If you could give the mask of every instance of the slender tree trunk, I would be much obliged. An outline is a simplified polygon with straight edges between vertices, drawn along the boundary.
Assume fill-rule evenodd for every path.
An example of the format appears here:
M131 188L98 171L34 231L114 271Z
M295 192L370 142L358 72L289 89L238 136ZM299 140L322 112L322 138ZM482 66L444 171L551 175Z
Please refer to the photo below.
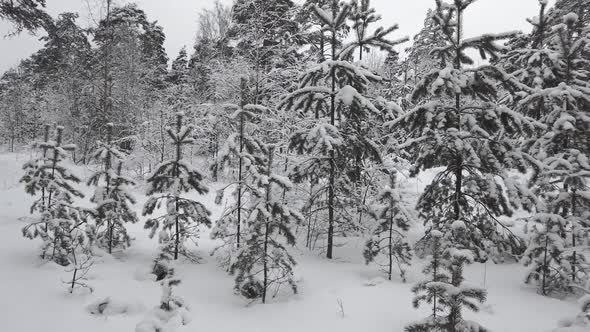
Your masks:
M76 277L77 273L78 270L76 265L77 265L75 252L73 249L72 252L74 263L74 269L72 278L71 282L70 293L72 294L74 290Z
M42 211L45 212L48 206L47 207L46 200L46 189L44 185L41 190L42 194ZM49 140L49 135L50 125L46 124L44 127L44 142L46 145ZM47 156L47 148L45 145L42 149L43 153L43 163L45 163L45 159ZM48 226L46 222L45 224L45 232L49 231L48 230Z
M439 281L437 276L438 272L439 262L438 258L439 254L439 240L440 239L436 238L434 243L433 254L433 270L432 268L433 279L434 283ZM436 321L438 308L437 305L438 293L435 289L433 296L433 319L435 319Z
M90 130L90 126L84 126L84 127L86 134L85 136L83 152L82 161L84 165L87 163L87 159L89 147L90 135L91 131Z
M388 279L392 281L392 277L393 255L393 223L394 218L393 211L393 199L390 203L390 210L389 225L389 229L388 242L389 240L388 249L389 262L388 269Z
M576 280L576 277L577 253L575 249L576 245L576 230L577 230L575 221L572 223L572 247L574 248L573 252L572 261L572 280L575 284ZM573 189L572 192L571 202L572 210L572 216L574 216L574 220L575 220L576 214L577 203L576 200L576 189Z
M456 167L455 174L456 178L455 189L455 200L454 204L455 220L459 220L461 217L461 207L460 203L462 194L462 171L463 167L462 165L463 161L461 156L458 156L455 167ZM457 12L456 44L457 49L455 57L455 69L461 69L460 53L458 48L461 44L462 24L462 10L458 9ZM457 114L457 130L461 130L460 123L461 125L461 98L459 93L455 93L455 106Z
M160 157L160 162L162 163L164 160L165 151L165 147L166 141L165 143L164 126L165 126L164 121L164 112L161 108L160 110L160 138L161 142Z
M269 223L272 221L265 217L265 228L264 247L263 270L263 287L262 302L265 303L266 299L268 284L268 253L269 231ZM269 149L268 163L267 176L270 179L272 171L272 167L274 148L271 146ZM266 194L266 206L270 207L271 192L272 186L270 180L267 185Z
M105 160L105 179L106 183L105 198L109 200L110 192L110 185L111 177L110 179L111 161L111 154L108 150ZM110 219L107 219L108 235L108 250L109 254L112 254L113 230L113 226ZM108 122L107 127L107 143L110 149L112 142L113 124Z
M241 211L242 203L243 161L242 155L243 151L244 124L243 114L240 113L239 124L239 145L238 176L237 201L237 224L236 245L238 249L240 247L241 233ZM241 95L240 107L243 109L246 104L246 79L242 76L240 89Z
M328 191L328 223L327 246L327 252L326 256L329 260L333 258L333 245L334 223L334 196L335 174L335 154L332 149L329 154L330 156L329 186ZM336 74L333 66L330 73L331 79L330 123L333 127L335 124L335 106ZM332 30L331 41L331 51L332 55L331 60L335 62L336 52L336 29L335 26ZM337 1L332 1L332 11L333 17L336 17L337 9Z
M215 134L214 135L214 146L213 159L215 162L213 165L213 179L216 183L218 180L218 167L217 160L219 152L219 141L218 143L219 138L217 133Z
M48 208L48 205L46 201L46 188L44 185L41 189L42 195L42 213L46 212ZM49 135L50 125L46 124L44 127L44 143L47 144L49 140ZM45 161L47 154L47 145L42 148L43 152L43 162L45 165ZM46 235L48 232L48 223L46 222L44 226ZM41 259L45 259L45 250L44 250L41 255Z
M548 234L546 234L545 237L544 253L542 271L542 293L543 295L547 295L546 288L546 275L548 271ZM549 229L549 223L547 223L547 232Z
M111 10L111 6L112 0L106 0L106 14L105 23L108 34L108 39L107 39L103 56L103 115L102 113L103 119L109 119L111 115L111 99L110 66L110 50L111 44L113 37L113 33L110 26Z
M52 171L50 177L51 181L55 179L55 172L59 156L59 154L57 148L61 146L63 131L63 127L58 126L57 128L57 132L56 143L53 149L52 167ZM51 190L50 189L48 196L48 201L47 206L50 207L52 202L53 191ZM54 238L53 243L53 251L51 259L53 259L55 254L57 238Z
M174 260L178 259L180 241L179 218L179 204L178 206L179 198L177 193L175 199L175 210L176 214L175 219L175 241ZM181 142L176 142L176 152L175 175L176 179L180 177L179 163L181 159ZM181 131L182 125L182 115L178 114L177 117L177 123L176 125L177 129L177 133Z
M311 224L313 216L313 203L312 205L313 193L314 184L313 180L311 181L310 182L310 194L309 211L309 215L307 227L306 243L306 247L310 249L311 249Z

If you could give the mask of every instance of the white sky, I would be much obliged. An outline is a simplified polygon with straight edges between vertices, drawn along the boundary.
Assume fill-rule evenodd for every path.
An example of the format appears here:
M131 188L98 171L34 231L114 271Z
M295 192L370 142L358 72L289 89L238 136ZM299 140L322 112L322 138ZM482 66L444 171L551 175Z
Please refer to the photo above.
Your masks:
M174 58L180 49L185 45L190 49L197 29L197 13L203 8L212 6L214 0L137 0L133 1L117 0L117 3L136 2L146 13L149 20L157 20L159 24L163 26L166 37L165 47L170 58ZM525 19L537 15L538 11L538 0L479 0L469 8L466 20L465 38L482 33L510 31L515 30L528 30L529 26ZM378 23L384 26L388 26L397 22L401 28L392 36L393 40L406 35L411 37L421 29L428 8L432 8L435 4L435 0L372 0L372 4L384 19ZM34 52L41 47L42 43L38 41L39 36L32 36L25 32L15 37L1 37L7 35L11 30L11 26L6 22L0 21L0 72L3 72ZM65 11L80 12L80 24L88 26L90 19L88 7L88 2L95 8L97 0L47 0L47 9L53 16ZM226 4L230 4L234 0L221 0Z

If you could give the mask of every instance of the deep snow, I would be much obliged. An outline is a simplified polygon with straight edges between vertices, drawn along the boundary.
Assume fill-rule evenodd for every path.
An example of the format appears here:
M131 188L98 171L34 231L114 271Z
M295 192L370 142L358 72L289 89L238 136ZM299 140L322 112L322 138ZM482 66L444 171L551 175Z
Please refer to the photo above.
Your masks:
M270 304L249 303L233 293L233 280L209 253L216 245L204 230L196 250L204 259L201 265L181 261L175 268L183 283L175 290L189 305L192 322L176 331L239 332L296 332L321 331L356 332L360 331L381 332L403 331L404 324L427 316L428 308L414 309L411 305L411 285L421 277L422 262L415 261L405 285L400 280L386 281L375 265L365 266L362 257L364 240L359 238L340 239L346 245L335 249L336 260L329 261L300 247L293 249L298 265L299 294L292 296L281 296L271 299ZM148 272L157 248L156 239L149 239L142 223L130 226L131 233L135 240L129 249L112 257L105 253L92 268L88 282L95 288L93 293L68 295L62 283L68 276L61 267L38 259L38 242L21 237L21 230L32 199L24 193L23 187L17 182L21 175L21 165L29 156L22 154L2 154L0 158L0 292L0 331L39 332L66 331L103 332L134 331L135 327L160 300L160 287ZM559 300L538 295L535 290L522 282L525 268L518 264L474 264L467 269L467 282L484 286L489 292L487 303L478 314L465 313L468 318L474 318L493 332L541 332L553 330L560 318L575 315L577 308L574 300ZM108 297L128 312L104 316L91 315L86 306ZM217 184L212 184L210 194L200 199L213 211L212 221L219 216L221 209L213 204ZM413 180L407 182L406 191L414 193L424 185ZM86 178L90 173L87 169L77 168L80 175ZM145 197L137 192L139 212ZM84 192L90 195L90 188L85 188Z

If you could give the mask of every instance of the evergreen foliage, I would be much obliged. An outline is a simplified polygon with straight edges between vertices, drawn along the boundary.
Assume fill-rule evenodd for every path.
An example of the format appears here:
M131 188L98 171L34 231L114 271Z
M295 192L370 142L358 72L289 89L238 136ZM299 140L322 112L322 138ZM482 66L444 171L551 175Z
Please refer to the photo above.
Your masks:
M590 198L587 194L590 176L589 149L588 149L590 121L586 115L590 104L588 80L590 76L590 62L583 52L584 48L590 44L590 39L585 35L577 33L579 18L574 12L563 16L562 21L553 27L547 37L547 47L542 49L551 60L550 66L552 77L530 91L521 101L522 105L534 105L542 109L540 120L548 130L542 135L529 141L525 147L534 172L529 184L538 198L536 206L538 214L532 217L533 234L526 259L523 262L528 265L534 262L531 274L527 277L527 281L537 280L540 292L545 295L555 290L572 290L573 285L585 287L590 279L590 270L584 254L577 249L585 240L590 224L590 216L587 212L590 207Z
M378 224L372 232L372 236L366 243L363 255L367 264L375 261L380 254L384 254L387 258L386 264L378 263L380 265L385 267L389 280L391 280L394 263L398 268L402 279L405 283L406 279L405 267L411 265L411 249L409 243L407 242L405 232L410 228L411 217L410 213L401 206L401 194L398 189L396 172L389 172L390 181L389 186L385 186L378 195L378 201L382 204L374 210L373 217L377 220Z
M135 223L139 220L131 205L136 203L129 190L136 184L133 180L122 175L123 164L127 154L119 148L120 141L113 141L112 134L113 123L107 123L107 138L105 142L97 141L97 148L94 153L93 158L100 162L102 168L90 177L87 184L95 186L95 193L89 200L96 204L96 228L98 244L112 253L113 248L127 248L130 244L130 238L124 223Z
M41 192L41 197L35 201L31 207L31 212L40 214L33 222L23 228L23 235L31 239L39 237L43 242L41 249L41 256L64 266L71 264L73 259L75 264L75 258L71 257L78 246L86 244L85 233L79 230L86 222L87 213L73 205L73 199L77 197L82 198L83 194L72 186L81 180L72 173L64 163L67 157L67 151L71 151L76 147L72 145L64 145L62 141L63 133L63 127L57 127L55 140L49 140L49 126L45 126L45 141L36 144L43 152L41 157L32 160L24 164L23 168L25 173L21 179L24 184L27 193L34 196Z
M364 135L369 129L362 124L371 116L380 112L365 95L370 83L379 81L382 79L365 68L357 66L347 60L351 52L361 44L376 45L389 49L402 41L387 41L382 29L378 29L370 38L339 47L341 43L339 35L352 12L349 4L332 1L330 13L317 6L312 7L330 41L331 56L319 64L311 67L301 77L298 89L284 98L279 107L287 111L296 111L301 114L310 113L314 114L314 120L295 132L291 138L290 147L299 154L304 154L308 158L295 167L291 176L295 182L311 181L322 185L316 187L314 206L318 206L317 211L327 210L327 241L326 254L329 259L333 257L333 241L335 230L335 220L340 220L341 232L355 228L351 223L351 217L346 210L347 193L353 192L352 183L359 179L361 160L366 159L380 162L380 153L370 136ZM350 163L356 166L351 171ZM387 34L396 28L386 30Z
M44 28L50 32L53 22L50 16L45 11L46 0L17 0L15 1L4 1L0 2L0 19L5 19L13 23L16 29L15 33L19 33L24 30L28 30L32 32L40 28Z
M246 104L246 78L241 78L241 105L226 105L225 107L235 112L230 115L230 119L237 122L237 132L230 134L219 152L216 163L218 172L231 168L237 172L237 179L217 192L216 203L221 204L226 190L233 185L235 189L232 194L236 205L228 208L217 222L215 227L211 234L211 238L220 238L224 240L224 246L229 250L227 259L233 259L233 249L239 249L241 244L242 226L246 217L251 211L248 207L248 200L251 199L256 186L255 182L259 177L264 167L267 154L266 148L262 140L252 135L253 128L257 127L256 123L268 110L262 105Z
M149 218L146 222L144 227L150 230L150 237L154 236L159 229L158 238L164 257L172 256L174 260L178 259L179 255L183 255L189 258L196 259L185 246L186 240L194 240L198 234L198 229L200 225L210 226L209 212L203 204L190 198L181 196L184 193L195 192L202 195L208 192L208 188L202 183L203 178L202 174L188 163L183 157L182 150L183 146L194 143L191 137L192 126L185 126L182 122L184 114L178 112L175 128L168 128L167 132L175 149L175 159L165 161L157 166L154 171L147 180L149 186L146 194L150 196L143 208L143 215L154 215L160 207L164 205L165 213L158 217ZM158 268L158 263L154 267L155 272Z
M428 279L417 283L412 290L416 295L412 303L417 309L423 302L432 306L432 314L427 318L421 321L409 324L405 329L406 332L432 332L437 331L460 332L484 332L489 331L477 323L463 318L462 312L463 308L477 312L480 305L486 300L487 292L481 288L464 284L463 270L465 265L473 263L474 258L470 249L461 248L457 243L465 243L465 228L456 228L455 230L444 233L433 229L428 235L432 244L432 254L429 265L423 270Z
M428 229L446 230L458 219L466 224L470 248L478 260L486 260L490 255L494 260L502 259L502 254L519 255L525 250L522 241L505 225L497 219L501 216L511 216L514 208L531 208L534 200L530 192L511 177L506 169L513 168L524 171L524 157L515 147L511 134L531 133L543 126L498 103L495 78L501 70L491 65L467 69L465 65L472 65L474 61L466 52L472 48L487 57L497 58L502 48L497 41L511 37L512 33L488 35L467 39L462 39L462 22L464 11L471 2L458 0L450 4L438 1L433 17L445 39L446 46L433 49L432 54L437 56L440 61L440 67L431 71L416 87L413 93L413 100L417 103L416 107L386 124L400 137L396 147L410 158L412 164L411 175L416 177L423 170L444 167L420 197L417 208L423 218Z
M230 267L230 273L235 275L236 290L243 296L250 299L260 298L266 304L268 294L273 290L276 294L281 286L287 284L295 294L297 289L293 274L293 266L297 264L285 245L295 245L295 238L290 228L295 223L301 222L304 217L284 203L280 197L279 190L290 189L292 185L289 180L277 175L272 172L274 147L264 147L268 154L265 166L261 165L261 173L256 174L253 183L256 187L251 189L250 209L246 221L247 228L244 242L235 260Z

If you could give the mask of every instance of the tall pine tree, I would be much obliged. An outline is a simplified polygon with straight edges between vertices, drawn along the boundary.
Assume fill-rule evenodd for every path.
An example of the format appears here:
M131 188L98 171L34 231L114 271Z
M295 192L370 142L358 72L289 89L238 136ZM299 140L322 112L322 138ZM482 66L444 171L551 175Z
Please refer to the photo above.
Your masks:
M315 204L319 210L327 210L326 233L327 238L326 257L333 258L335 221L339 220L342 229L351 229L351 218L346 210L352 203L345 201L352 189L352 184L358 177L358 168L351 170L348 164L357 165L360 151L369 159L380 161L380 155L375 143L368 136L362 135L361 124L372 114L379 114L379 111L365 95L371 83L382 79L365 68L357 66L350 62L350 55L361 43L365 46L372 45L388 49L398 43L384 38L397 27L386 29L377 29L373 35L346 45L341 46L340 34L352 12L350 5L332 0L330 12L316 6L312 7L318 19L322 22L323 30L330 42L331 57L308 69L300 80L299 89L285 97L279 106L283 109L313 114L314 120L305 128L298 131L291 137L291 146L297 153L307 155L307 159L295 167L292 176L296 182L311 180L321 185L316 187L316 197Z

